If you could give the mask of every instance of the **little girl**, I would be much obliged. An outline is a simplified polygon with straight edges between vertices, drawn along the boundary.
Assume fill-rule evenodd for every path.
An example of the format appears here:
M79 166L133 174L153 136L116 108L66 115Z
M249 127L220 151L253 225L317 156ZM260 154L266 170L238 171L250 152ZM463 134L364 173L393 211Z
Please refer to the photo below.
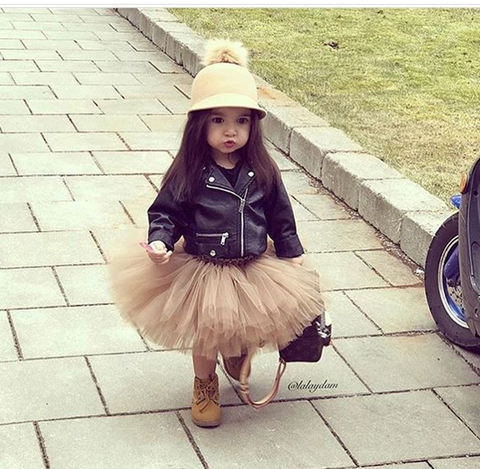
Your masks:
M231 378L238 380L240 369L247 352L264 347L265 351L280 350L302 332L324 309L316 271L302 266L304 250L297 234L293 210L278 167L265 149L260 122L267 114L258 104L256 84L247 66L247 52L241 43L218 39L207 42L203 68L193 80L190 106L179 151L164 177L160 191L148 210L148 245L144 243L148 255L138 246L124 246L109 264L114 299L124 319L137 327L144 336L165 347L181 349L182 354L192 352L195 377L191 411L193 422L199 427L219 426L221 413L216 365L218 351L222 355L224 369Z

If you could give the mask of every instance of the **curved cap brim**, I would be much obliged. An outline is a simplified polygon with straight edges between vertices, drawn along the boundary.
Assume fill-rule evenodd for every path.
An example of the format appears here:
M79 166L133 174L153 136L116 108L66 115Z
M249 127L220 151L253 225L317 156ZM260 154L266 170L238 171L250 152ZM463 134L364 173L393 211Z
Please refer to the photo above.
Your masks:
M211 96L200 101L191 106L187 111L187 115L193 111L209 109L220 107L243 107L257 110L260 114L260 119L263 119L266 115L266 111L259 106L255 101L247 96L233 93L225 93Z

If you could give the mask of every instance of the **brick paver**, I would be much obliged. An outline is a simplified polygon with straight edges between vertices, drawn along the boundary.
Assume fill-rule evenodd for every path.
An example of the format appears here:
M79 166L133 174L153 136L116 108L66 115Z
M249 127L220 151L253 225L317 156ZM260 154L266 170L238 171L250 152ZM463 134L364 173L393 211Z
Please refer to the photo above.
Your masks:
M191 357L148 342L120 318L107 288L105 263L115 242L146 230L146 212L179 145L192 78L117 13L107 8L0 8L0 20L0 272L0 469L53 469L242 468L280 469L374 467L410 469L472 469L480 466L480 433L478 403L480 377L478 357L443 341L426 307L422 282L413 263L405 260L396 247L287 159L270 141L266 144L281 168L297 219L299 233L307 251L307 262L322 275L327 303L334 322L334 341L319 364L289 364L276 401L257 413L242 402L236 388L219 367L224 420L219 429L199 429L190 422L189 409L193 380ZM275 354L260 354L255 360L251 383L252 393L259 396L270 387L278 360ZM309 128L301 127L291 145L300 147L305 134L313 138ZM319 140L339 138L335 131L326 129ZM271 139L282 148L282 135Z

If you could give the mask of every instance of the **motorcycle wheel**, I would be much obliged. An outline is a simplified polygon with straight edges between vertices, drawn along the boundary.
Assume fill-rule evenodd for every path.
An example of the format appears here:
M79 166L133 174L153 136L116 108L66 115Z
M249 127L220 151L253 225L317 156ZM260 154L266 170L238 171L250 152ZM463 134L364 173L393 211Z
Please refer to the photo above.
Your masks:
M432 315L441 332L452 342L466 349L476 352L480 351L480 339L474 336L467 325L462 304L462 293L460 275L454 285L448 285L444 272L445 267L450 257L458 246L458 213L455 213L444 222L437 231L430 245L427 255L425 269L425 290L428 304Z

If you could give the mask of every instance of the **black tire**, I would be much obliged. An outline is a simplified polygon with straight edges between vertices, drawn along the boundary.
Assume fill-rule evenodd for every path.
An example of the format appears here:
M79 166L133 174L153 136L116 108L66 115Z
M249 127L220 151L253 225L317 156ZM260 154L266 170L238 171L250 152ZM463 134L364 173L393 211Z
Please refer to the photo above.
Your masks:
M475 337L467 326L466 322L461 320L456 314L454 306L449 307L448 296L451 300L456 295L449 295L442 284L443 270L445 263L445 255L453 249L458 243L458 213L455 213L444 222L437 231L432 241L427 254L425 269L425 290L428 304L432 315L438 327L445 337L455 344L472 351L480 352L480 338ZM460 278L457 283L452 289L456 292L461 291ZM461 303L461 299L457 300L457 304Z

